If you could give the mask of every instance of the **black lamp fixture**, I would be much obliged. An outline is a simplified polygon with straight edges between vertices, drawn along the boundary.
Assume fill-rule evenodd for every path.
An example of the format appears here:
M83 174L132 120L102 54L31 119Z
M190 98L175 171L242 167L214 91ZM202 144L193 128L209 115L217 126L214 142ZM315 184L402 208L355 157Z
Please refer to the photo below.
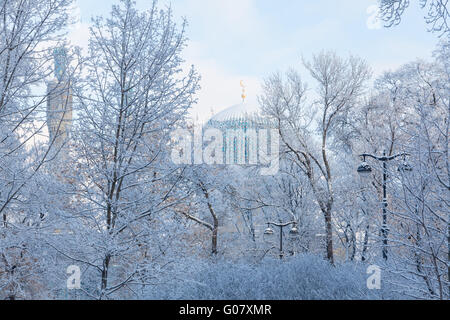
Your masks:
M267 235L273 235L274 233L273 229L271 228L269 223L268 222L268 226L265 230L264 234Z
M293 238L297 237L299 233L298 230L297 226L297 222L293 221L285 223L280 222L280 223L269 222L267 223L267 227L265 230L264 235L272 236L274 234L274 230L271 227L271 225L275 226L280 228L279 247L279 251L280 251L279 255L280 259L282 259L284 254L283 251L283 228L292 225L292 227L290 231L289 232L290 236Z
M403 160L398 169L401 172L410 172L413 170L411 165L406 162L406 157L410 154L404 153L389 156L388 157L385 150L382 156L378 156L370 154L365 153L360 155L363 161L356 170L363 177L367 177L371 174L372 170L370 166L366 161L366 157L382 162L383 166L383 181L382 185L383 189L382 212L382 217L383 221L382 223L381 232L383 240L382 253L384 259L387 260L388 235L387 218L387 181L388 175L387 164L388 162L402 156Z

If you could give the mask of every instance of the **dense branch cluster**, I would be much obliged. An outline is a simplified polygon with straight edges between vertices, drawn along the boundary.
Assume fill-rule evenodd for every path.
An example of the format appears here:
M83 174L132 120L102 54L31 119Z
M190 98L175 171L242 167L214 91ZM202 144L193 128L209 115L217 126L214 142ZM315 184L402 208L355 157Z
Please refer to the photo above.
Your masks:
M448 0L419 0L420 8L428 10L427 14L425 16L426 23L430 25L430 31L435 32L448 37L450 32L450 4ZM386 26L389 27L399 24L404 13L410 4L410 0L380 0L380 13L382 20L386 21Z

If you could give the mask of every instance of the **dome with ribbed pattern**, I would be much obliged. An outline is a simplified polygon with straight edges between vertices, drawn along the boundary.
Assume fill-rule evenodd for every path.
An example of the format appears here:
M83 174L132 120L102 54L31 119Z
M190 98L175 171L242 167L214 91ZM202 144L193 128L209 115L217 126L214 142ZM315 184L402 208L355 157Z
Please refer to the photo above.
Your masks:
M272 127L266 117L262 116L260 109L256 106L244 102L230 107L214 115L206 124L204 128L213 128L221 130L223 134L223 143L224 163L233 164L233 163L242 164L249 164L253 158L250 155L256 156L258 143L257 140L259 130L268 129Z
M248 119L255 119L259 118L260 111L258 107L247 103L241 103L232 106L220 112L212 117L210 121L217 121L221 122L226 121L232 121Z

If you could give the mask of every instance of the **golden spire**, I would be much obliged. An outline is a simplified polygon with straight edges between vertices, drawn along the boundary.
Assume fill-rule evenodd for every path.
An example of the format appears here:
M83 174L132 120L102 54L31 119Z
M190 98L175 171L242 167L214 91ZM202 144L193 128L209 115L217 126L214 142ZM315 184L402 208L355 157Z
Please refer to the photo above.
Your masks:
M245 101L246 95L246 91L245 89L246 87L243 81L243 80L240 81L240 85L242 88L242 94L241 96L243 100L244 103Z

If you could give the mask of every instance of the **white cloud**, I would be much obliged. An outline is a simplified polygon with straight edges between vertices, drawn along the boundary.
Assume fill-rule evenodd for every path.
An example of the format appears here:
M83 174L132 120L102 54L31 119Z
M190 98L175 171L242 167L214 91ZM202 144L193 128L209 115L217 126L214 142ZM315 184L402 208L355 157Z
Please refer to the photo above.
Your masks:
M75 19L74 25L70 27L67 38L72 45L81 47L85 53L87 52L89 40L89 24L82 22L82 18L81 11L80 7L76 4L73 5L72 13Z
M245 41L249 41L264 37L263 30L265 26L257 8L254 0L207 0L186 0L177 3L173 7L175 11L175 16L183 16L187 18L189 25L189 30L194 30L197 36L201 36L205 40L210 43L215 42L219 45L226 46Z
M68 35L68 39L72 45L78 46L82 48L83 50L87 50L88 49L89 39L89 25L84 23L79 23L70 31Z
M241 93L240 81L244 81L246 88L246 104L257 104L257 96L260 92L260 80L254 75L250 75L227 69L228 57L223 55L216 56L217 50L241 50L239 44L257 41L257 37L264 37L264 25L260 17L254 0L229 0L225 1L217 0L206 1L202 0L185 0L175 6L175 16L180 15L185 16L190 24L189 30L197 30L196 35L200 36L201 42L190 40L183 56L189 65L193 64L201 76L201 88L197 94L198 102L193 108L191 113L194 120L198 115L199 121L205 121L211 117L212 110L217 113L228 107L241 102ZM249 57L243 57L243 62Z
M380 11L378 5L372 5L367 8L366 12L369 16L367 19L366 24L368 28L368 29L373 30L381 29L382 27L382 22L379 16Z
M198 103L193 108L191 114L194 119L198 117L200 121L207 121L211 116L213 111L217 113L231 106L241 102L241 93L240 81L242 80L246 87L246 103L254 105L257 104L257 95L260 94L260 80L256 77L243 74L239 75L233 74L221 66L219 62L213 58L205 59L198 58L201 47L198 43L190 42L185 54L185 58L189 64L193 64L202 77L200 84L202 89L197 93Z

